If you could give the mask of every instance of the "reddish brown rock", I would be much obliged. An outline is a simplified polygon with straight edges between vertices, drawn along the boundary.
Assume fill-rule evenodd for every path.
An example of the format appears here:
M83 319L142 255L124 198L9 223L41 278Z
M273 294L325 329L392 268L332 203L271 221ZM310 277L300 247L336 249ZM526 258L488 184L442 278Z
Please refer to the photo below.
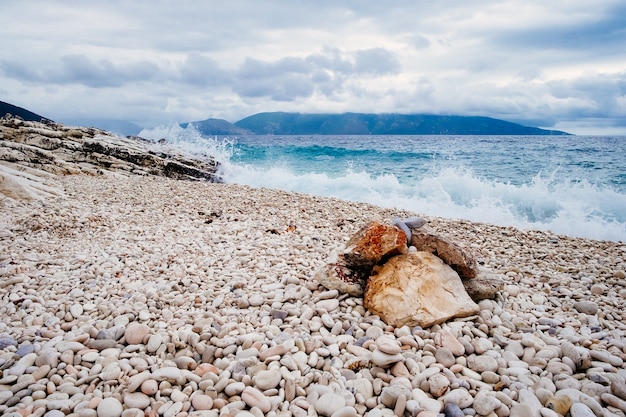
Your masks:
M478 265L472 254L460 245L433 233L425 229L412 229L411 245L415 246L418 251L423 251L432 253L443 260L447 264L451 266L459 275L463 279L471 279L476 277L479 273Z
M371 268L382 260L392 256L407 253L407 237L405 233L395 226L387 225L372 221L355 233L347 243L345 247L344 254L347 266L354 269Z
M383 321L392 326L399 327L406 325L428 327L456 317L466 317L479 311L478 305L474 303L465 290L458 274L438 257L428 252L416 252L391 258L380 268L377 274L369 277L364 296L364 306L371 312L380 316Z
M315 273L315 279L328 289L335 289L343 293L347 293L354 296L363 296L367 280L374 266L392 256L408 252L406 234L395 226L386 225L376 222L370 222L353 235L342 251L332 253L327 263Z

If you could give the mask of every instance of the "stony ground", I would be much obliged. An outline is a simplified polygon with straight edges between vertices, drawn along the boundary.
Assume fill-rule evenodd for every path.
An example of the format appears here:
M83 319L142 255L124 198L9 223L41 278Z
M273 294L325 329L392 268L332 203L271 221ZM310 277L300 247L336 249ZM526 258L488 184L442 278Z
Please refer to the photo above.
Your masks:
M429 226L470 247L484 266L504 276L508 284L495 300L480 301L480 315L427 328L391 328L363 308L361 299L325 290L310 278L330 253L370 219L388 222L394 217L414 214L337 200L233 185L186 182L144 177L104 177L72 176L46 180L61 192L43 200L22 201L0 198L0 414L47 416L263 416L461 416L624 416L626 412L626 301L626 245L429 217Z

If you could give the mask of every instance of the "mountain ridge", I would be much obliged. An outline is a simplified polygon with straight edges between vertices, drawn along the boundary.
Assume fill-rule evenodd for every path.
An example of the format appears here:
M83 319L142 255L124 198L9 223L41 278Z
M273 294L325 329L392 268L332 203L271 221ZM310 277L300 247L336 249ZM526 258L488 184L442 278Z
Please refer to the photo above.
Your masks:
M351 135L531 135L569 135L569 133L556 130L548 130L524 125L484 116L435 115L425 114L405 114L389 113L383 114L359 113L321 114L277 112L264 112L247 117L234 123L237 127L246 129L256 134L292 135L303 134L313 134L328 135L332 134Z
M210 118L204 120L180 123L182 128L192 125L203 135L356 135L572 135L566 132L523 125L499 119L483 116L383 113L310 113L288 112L260 112L244 118L234 123L222 119ZM128 135L136 135L141 127L119 120L106 122L98 119L89 120L85 119L86 123L102 129ZM0 116L9 113L28 121L50 120L26 109L0 101Z

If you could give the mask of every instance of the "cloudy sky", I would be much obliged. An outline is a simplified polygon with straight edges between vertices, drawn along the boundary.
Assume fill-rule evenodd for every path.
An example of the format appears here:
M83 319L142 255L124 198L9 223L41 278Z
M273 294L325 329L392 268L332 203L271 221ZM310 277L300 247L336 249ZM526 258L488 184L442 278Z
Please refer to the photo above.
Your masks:
M85 2L46 0L1 0L0 9L0 99L62 122L83 118L127 119L144 127L216 117L233 122L261 111L404 113L483 115L540 127L560 129L579 134L626 134L626 2L622 0L448 0L347 1L251 0L214 1L166 0L135 1L97 0Z

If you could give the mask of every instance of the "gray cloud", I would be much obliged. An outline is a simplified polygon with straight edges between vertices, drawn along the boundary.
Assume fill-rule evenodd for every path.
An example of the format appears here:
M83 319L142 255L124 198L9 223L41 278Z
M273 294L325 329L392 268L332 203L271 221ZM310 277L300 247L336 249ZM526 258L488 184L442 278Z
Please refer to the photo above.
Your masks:
M389 51L382 48L374 48L370 49L356 51L355 56L355 65L354 65L356 72L365 74L378 75L394 74L398 72L400 68L399 62L392 52Z
M158 67L154 64L146 61L122 64L117 64L105 59L95 62L83 55L66 55L61 57L56 66L50 63L44 68L33 68L15 61L6 60L0 61L0 67L6 76L16 79L34 83L61 84L79 84L89 87L121 87L128 83L139 81L148 81L158 75Z
M391 4L371 0L338 2L327 0L312 3L278 0L269 4L248 0L219 4L186 0L174 3L162 0L127 2L119 0L73 4L35 0L25 2L9 0L0 3L1 16L16 16L0 24L0 71L1 99L57 119L89 110L109 118L123 117L145 125L218 116L233 121L258 111L338 112L342 111L450 113L489 116L576 130L579 125L582 132L625 126L626 102L623 50L626 40L626 4L613 0L554 2L532 0L522 3L490 0L437 2L400 0Z

